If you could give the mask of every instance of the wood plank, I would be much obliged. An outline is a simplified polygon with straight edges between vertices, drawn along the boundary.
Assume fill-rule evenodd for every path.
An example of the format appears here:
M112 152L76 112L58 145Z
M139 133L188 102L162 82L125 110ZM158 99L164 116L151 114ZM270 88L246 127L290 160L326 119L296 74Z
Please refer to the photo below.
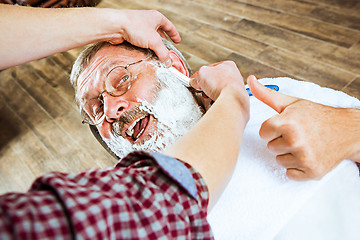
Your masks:
M10 192L23 192L27 191L31 184L34 180L36 178L26 165L22 160L22 155L17 154L10 148L0 149L0 179L1 183L0 188L0 195Z
M310 2L314 3L321 4L331 7L345 8L350 9L354 9L355 11L359 11L360 9L360 2L357 0L295 0L297 1L301 1Z
M5 100L1 93L0 98L0 146L0 150L7 147L9 142L14 141L12 140L16 141L17 136L21 134L21 130L13 120L11 115L9 115L9 112L8 107Z
M350 48L349 51L350 52L353 54L355 54L359 56L360 54L360 40Z
M285 49L294 53L316 59L322 62L330 64L339 68L342 68L354 73L360 74L360 55L351 49L345 49L329 43L306 37L290 31L283 30L283 29L244 19L237 24L234 28L234 31L245 36L281 49Z
M114 1L102 1L97 7L103 8L107 8L124 9L141 9L145 10L148 8L143 8L145 7L136 3L136 2L124 0L118 0Z
M8 77L4 79L4 74L1 82L0 91L11 108L13 108L34 133L44 147L49 153L52 158L49 158L43 153L36 155L37 159L29 160L33 170L36 173L44 173L50 170L55 170L73 172L77 172L94 167L94 164L87 160L92 157L86 153L78 149L81 149L75 141L64 130L30 95L13 79L11 74L8 74ZM30 144L33 137L29 137L21 142L29 142L22 149L25 155L31 156L38 151L33 151ZM12 96L21 96L22 101L18 101ZM45 155L45 160L40 159ZM14 71L12 68L9 72ZM6 91L3 89L9 89Z
M360 77L358 77L356 78L346 86L342 89L342 90L350 95L355 97L359 99L360 101Z
M100 168L112 166L118 161L106 151L98 142L91 132L88 125L81 124L81 118L79 112L68 112L67 114L60 116L55 119L58 125L62 127L69 135L72 139L70 144L73 148L77 148L77 151L84 151L87 155L87 159L83 159L88 162L88 166L91 168L95 168L100 167Z
M256 6L270 9L298 15L302 15L304 17L308 15L313 10L318 6L318 4L309 2L301 1L278 0L274 1L252 0L251 0L238 0L238 2L241 2L245 4L250 4Z
M233 61L234 61L239 69L243 77L245 82L246 82L248 76L250 75L254 75L258 78L263 78L267 77L271 78L278 77L289 77L294 78L293 76L286 73L282 71L269 66L254 60L248 58L237 53L232 53L226 58Z
M248 38L236 33L226 30L218 28L212 26L207 24L203 24L194 34L202 38L222 46L232 50L241 54L248 57L255 57L268 46L267 45L258 41Z
M176 27L178 31L185 32L198 30L196 29L200 28L200 27L202 23L197 20L195 20L191 18L184 17L183 15L178 13L177 10L173 11L172 12L173 9L170 4L163 3L154 1L137 1L135 0L130 2L125 0L120 0L115 3L114 2L112 6L118 8L123 8L121 7L132 9L155 9L162 13L164 15L170 20L173 22Z
M89 158L90 156L94 157L96 164L94 165L89 164L84 166L91 167L101 167L114 165L114 159L110 158L106 151L101 148L93 136L92 137L87 126L82 126L78 108L74 102L74 91L69 81L69 74L65 71L60 70L64 69L56 64L50 64L46 65L46 63L51 63L51 61L46 61L44 59L37 62L41 64L32 63L32 66L41 66L43 61L45 61L44 69L42 68L33 69L29 66L23 66L20 71L15 68L17 75L17 81L19 81L23 88L27 90L34 98L55 121L56 119L57 130L65 133L71 140L75 144L69 147L80 146L79 149L86 147L90 147L90 150L86 154L86 158ZM52 81L50 77L45 79L39 76L31 76L30 73L35 74L40 72L38 71L57 72ZM66 85L67 97L67 102L57 93L62 92L57 86L62 86L62 90ZM48 136L52 132L45 123L43 131L48 132ZM83 158L81 151L77 154L78 158ZM66 152L58 154L63 158L62 154L69 154ZM72 65L71 61L69 61L65 64ZM26 79L29 75L32 79ZM90 136L92 140L87 140ZM52 151L57 152L54 148ZM79 134L79 130L83 131ZM88 137L84 140L84 136ZM66 145L65 141L63 144ZM52 82L52 84L47 83Z
M193 26L186 31L199 36L202 38L232 50L238 51L247 56L255 56L268 45L253 40L237 34L227 29L221 28L221 25L232 26L238 20L232 21L230 25L225 24L220 24L219 26L215 26L211 24L217 22L211 19L211 23L202 22L199 22L194 16L196 12L203 11L198 6L196 11L192 10L194 6L190 4L188 5L183 3L180 9L172 7L172 5L166 3L166 1L158 0L154 0L150 1L146 1L146 7L150 8L160 6L167 12L166 16L169 16L169 19L173 21L176 27L180 25L180 32L181 30L181 26ZM210 14L202 15L205 18L202 20L210 20L212 12ZM187 16L187 11L191 11L193 16ZM215 20L221 18L218 14L214 13L219 17L215 17ZM181 5L178 1L176 6Z
M76 58L77 57L72 56L70 53L66 52L63 52L56 54L49 57L48 59L49 59L53 61L63 69L66 73L70 74L71 72L72 66Z
M140 9L144 10L155 9L160 12L164 15L171 21L173 22L177 29L177 30L182 32L193 31L197 29L201 26L201 23L195 20L188 18L186 18L180 14L178 14L163 8L159 5L154 4L154 2L144 1L133 1L119 0L115 2L110 1L108 2L103 2L98 5L101 7L124 8L131 9ZM164 6L164 4L161 5Z
M360 30L360 17L359 12L360 14L360 8L357 16L353 16L345 13L341 10L332 8L318 8L320 7L313 9L309 15L311 17L321 20L325 22L331 23L345 27L347 27L353 29Z
M87 45L82 47L77 48L67 51L67 53L68 53L75 59L78 57L81 52L85 49Z
M231 31L222 30L220 24L217 29L212 25L204 23L199 29L196 29L195 34L197 34L220 45L225 46L244 55L253 57L257 54L256 50L262 50L266 45L259 47L252 44L251 46L247 45L248 41L248 38L244 38L243 36L249 36L263 43L269 43L263 38L270 37L265 34L271 34L269 44L275 44L283 48L288 49L294 52L300 53L313 58L317 58L335 66L342 67L350 71L355 71L360 74L360 55L352 53L346 49L321 41L302 36L296 33L265 25L260 25L254 22L244 19L234 28L239 32L241 31L242 36L234 35ZM187 4L184 4L179 10L180 13L187 15ZM261 32L255 31L259 29L254 28L254 24L257 24ZM210 21L216 25L216 21L212 22L211 20L204 18L203 21ZM246 54L241 50L252 50ZM162 1L149 1L151 2L164 2ZM167 7L162 3L161 7ZM218 36L223 37L219 41ZM242 43L239 39L244 40ZM215 17L215 19L219 19L219 17ZM171 8L168 9L171 13ZM244 26L243 24L251 26ZM178 2L176 6L180 4ZM153 5L147 7L153 7ZM190 7L194 7L191 4ZM195 11L189 11L193 13ZM212 14L208 14L209 17Z
M74 90L70 83L70 74L73 63L75 59L73 56L68 53L65 55L64 53L60 53L37 61L34 61L25 66L29 67L27 70L39 76L44 85L50 85L46 88L51 88L53 92L60 96L63 100L71 105L74 101Z
M26 64L21 67L17 67L13 68L12 75L15 81L17 81L20 86L28 91L29 94L33 97L35 101L39 103L44 110L53 118L57 117L59 115L64 114L72 108L70 104L62 98L53 90L54 84L50 85L46 79L37 73L34 68L32 68L30 64ZM49 66L49 70L41 72L44 77L44 73L53 72L57 72L56 76L62 75L61 70L56 71L56 68Z
M205 65L208 65L212 63L198 57L199 56L193 55L190 53L188 53L184 51L182 52L187 61L191 68L192 72L192 74L196 72L201 67Z
M170 5L167 0L148 0L146 2L148 7L154 8L158 8L167 10L177 14L178 15L189 17L197 21L211 25L215 25L222 28L227 29L231 29L233 25L240 21L243 18L239 16L221 11L215 8L210 8L206 11L204 11L204 5L191 1L173 0Z
M198 21L191 18L184 17L183 15L175 13L166 9L160 8L158 9L156 9L166 16L171 21L172 21L178 31L182 33L191 32L196 32L202 25L202 23Z
M342 70L336 69L330 66L322 64L310 58L305 57L301 58L297 55L293 54L289 52L278 49L269 46L266 50L259 54L258 59L274 67L292 75L299 80L310 81L325 87L329 87L338 90L340 90L354 78L354 75L349 73Z
M243 75L245 82L247 75L254 74L259 77L273 77L286 76L291 77L291 75L263 64L257 61L248 58L218 45L205 42L202 38L190 34L185 36L183 43L178 46L181 51L190 52L201 57L210 63L217 62L225 60L231 60L235 62Z
M240 2L249 4L277 11L281 11L299 16L303 18L311 18L319 20L341 26L355 29L359 30L360 19L358 11L356 15L349 13L349 11L344 11L344 8L340 9L332 6L326 6L322 5L317 2L294 1L284 0L269 1L255 0L237 0Z
M306 19L300 16L293 15L274 10L266 9L261 7L243 3L233 0L225 1L217 0L213 0L209 2L206 0L197 0L205 5L210 5L226 12L232 13L241 17L247 18L247 19L259 22L265 22L268 24L292 31L314 38L332 43L347 48L351 47L360 37L360 32L353 30L344 28L312 19Z
M182 52L187 52L192 54L210 63L218 62L221 61L225 60L227 56L231 54L231 50L220 45L214 43L196 35L191 33L184 33L182 42L176 46Z
M4 99L2 94L0 94L0 111L1 115L0 120L0 137L1 141L0 152L0 194L10 191L26 191L32 182L38 175L35 174L33 169L29 163L29 158L32 162L37 164L44 159L51 160L52 158L30 129L25 123L9 106ZM35 155L41 156L41 159L37 159ZM46 171L47 164L43 170Z

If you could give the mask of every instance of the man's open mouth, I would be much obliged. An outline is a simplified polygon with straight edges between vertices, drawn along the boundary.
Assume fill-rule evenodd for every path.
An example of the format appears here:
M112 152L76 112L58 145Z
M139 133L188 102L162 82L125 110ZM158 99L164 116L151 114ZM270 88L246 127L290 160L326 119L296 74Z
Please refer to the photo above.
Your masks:
M136 141L144 132L148 124L150 119L150 115L148 114L140 117L131 123L131 124L125 132L126 136L132 140L132 141Z

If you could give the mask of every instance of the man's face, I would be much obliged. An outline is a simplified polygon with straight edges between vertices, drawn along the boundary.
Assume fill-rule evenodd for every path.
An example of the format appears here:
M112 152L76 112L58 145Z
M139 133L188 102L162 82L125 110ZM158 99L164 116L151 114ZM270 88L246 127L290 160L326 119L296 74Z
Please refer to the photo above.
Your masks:
M111 150L121 157L134 150L160 151L171 144L179 137L186 133L199 119L202 113L190 92L157 60L150 59L133 65L128 68L133 80L130 88L125 94L115 97L111 96L106 92L102 94L103 106L105 117L104 121L97 125L100 134ZM119 46L109 46L103 48L94 56L89 64L79 77L78 82L78 90L77 95L82 106L90 99L96 98L105 90L104 83L106 76L111 69L118 65L125 65L147 58L145 54L136 50L129 50Z

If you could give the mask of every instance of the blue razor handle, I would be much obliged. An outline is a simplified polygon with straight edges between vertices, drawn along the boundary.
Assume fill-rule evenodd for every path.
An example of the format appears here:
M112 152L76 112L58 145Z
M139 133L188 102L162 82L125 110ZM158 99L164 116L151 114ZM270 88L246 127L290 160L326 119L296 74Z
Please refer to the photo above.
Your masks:
M278 91L279 91L279 87L276 85L263 85L266 87L273 90ZM248 87L247 89L246 87L246 91L247 91L249 96L253 96L253 95Z
M273 90L278 91L279 91L279 87L276 85L263 85L266 87ZM252 96L253 96L253 95L248 87L247 89L246 87L247 94L248 92L249 97ZM215 101L211 101L210 105L211 103L211 106L214 102Z

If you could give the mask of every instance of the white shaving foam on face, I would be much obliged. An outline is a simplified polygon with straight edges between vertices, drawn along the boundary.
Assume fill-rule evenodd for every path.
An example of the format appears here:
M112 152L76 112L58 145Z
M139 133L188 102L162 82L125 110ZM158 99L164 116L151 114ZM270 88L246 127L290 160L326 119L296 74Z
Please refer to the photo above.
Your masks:
M166 67L162 66L154 65L159 83L161 88L156 97L153 105L146 100L138 98L137 100L141 103L140 109L154 116L157 120L157 131L151 134L149 139L140 144L132 144L127 140L115 133L112 133L110 139L104 138L103 139L107 145L120 159L132 151L139 150L158 152L162 151L175 142L179 138L191 129L199 120L202 117L203 113L201 109L190 92Z

